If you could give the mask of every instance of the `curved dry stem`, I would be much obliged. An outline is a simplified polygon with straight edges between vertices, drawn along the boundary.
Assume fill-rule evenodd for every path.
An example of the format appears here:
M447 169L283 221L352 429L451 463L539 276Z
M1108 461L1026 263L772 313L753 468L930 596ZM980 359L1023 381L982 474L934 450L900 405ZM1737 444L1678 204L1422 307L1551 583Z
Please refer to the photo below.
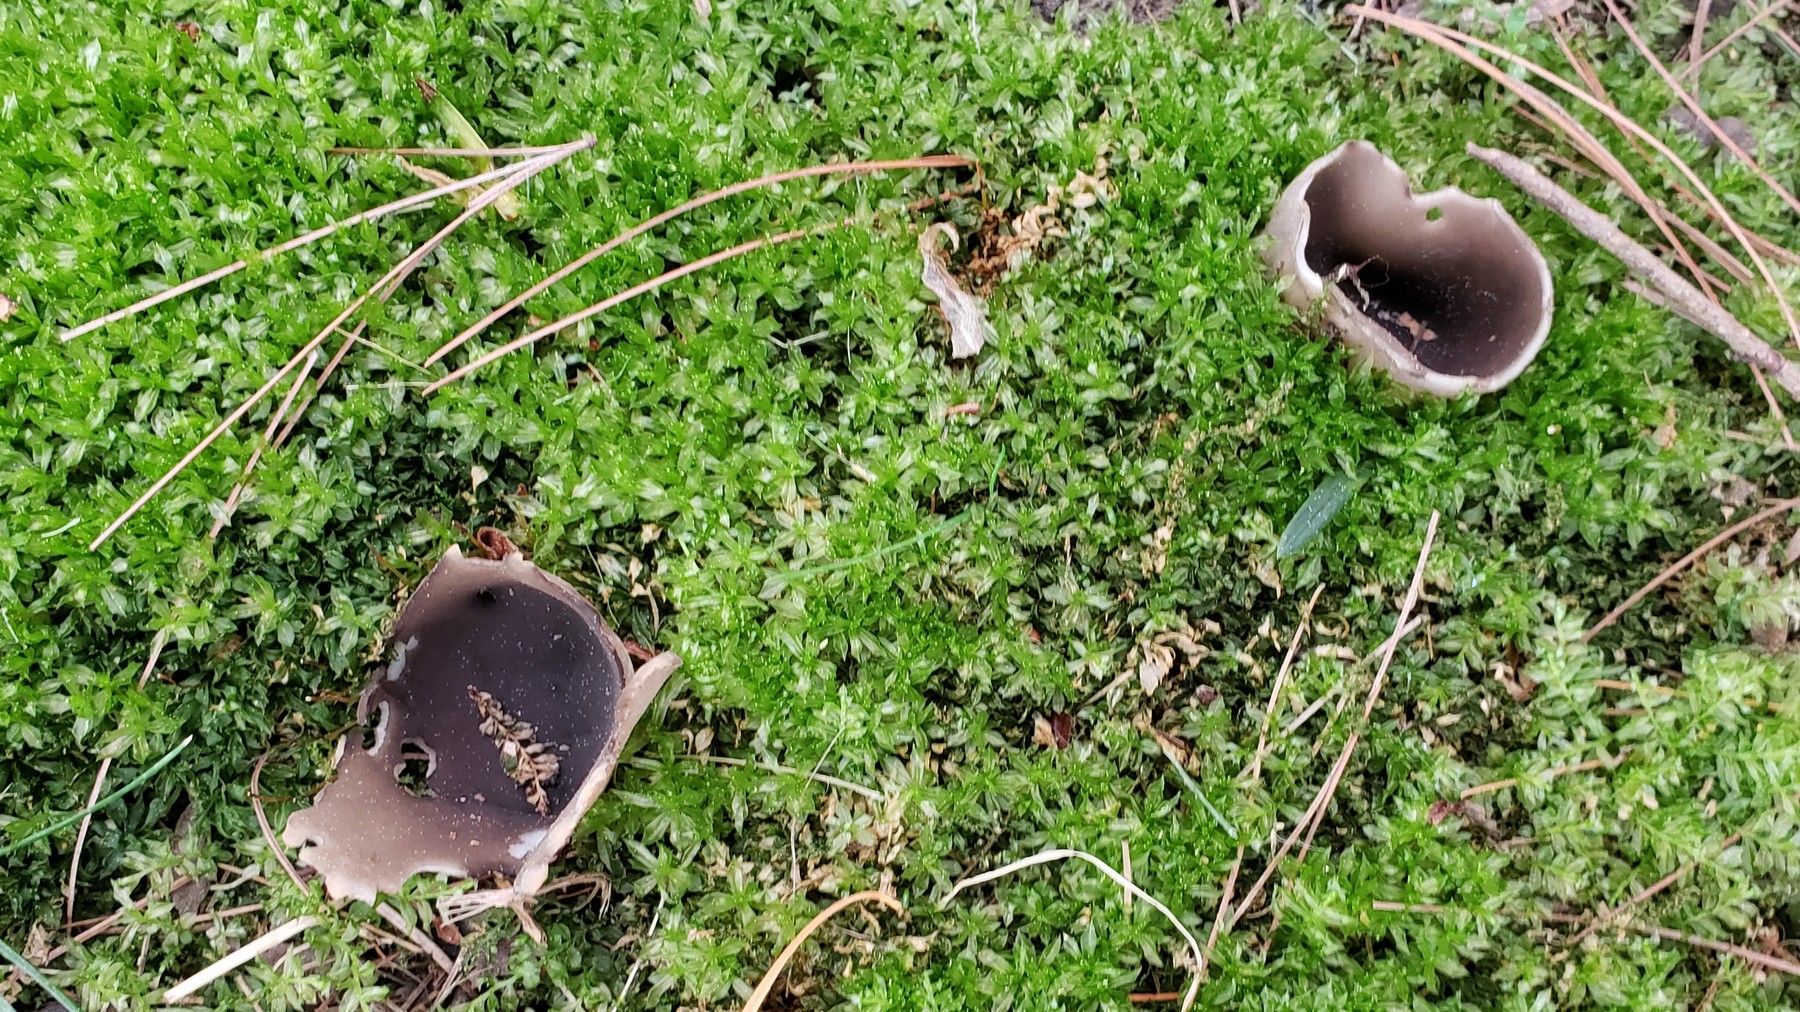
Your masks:
M1199 942L1172 910L1100 859L1086 852L1072 849L1054 849L1016 861L993 870L957 881L940 905L946 904L964 889L992 881L1030 867L1071 858L1079 859L1093 866L1132 896L1142 900L1158 911L1173 924L1188 944L1195 960L1196 973L1183 999L1182 1012L1189 1010L1197 998L1200 982L1200 973L1203 951Z
M1636 591L1587 630L1580 638L1581 643L1587 643L1645 597L1713 550L1749 528L1783 512L1800 507L1800 497L1778 501L1726 529L1686 555Z
M260 791L260 774L271 754L265 751L254 763L251 773L249 794L254 816L267 843L277 860L299 891L305 892L306 886L272 829L265 812Z
M781 951L765 973L743 1007L742 1012L759 1012L781 973L803 942L828 920L843 909L856 904L871 901L879 902L898 914L904 914L904 908L898 900L881 891L867 890L841 898L827 907L803 926Z

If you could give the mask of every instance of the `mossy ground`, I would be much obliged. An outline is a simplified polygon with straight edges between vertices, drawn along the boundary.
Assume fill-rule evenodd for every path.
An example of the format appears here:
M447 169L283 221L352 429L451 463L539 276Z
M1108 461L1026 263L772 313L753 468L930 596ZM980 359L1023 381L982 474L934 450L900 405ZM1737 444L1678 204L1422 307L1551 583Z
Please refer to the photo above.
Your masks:
M474 1008L606 1009L641 957L629 1008L733 1008L788 936L835 895L885 884L910 914L826 927L790 970L790 1009L1125 1009L1127 993L1183 988L1172 927L1085 868L1034 870L938 906L954 879L1051 846L1132 857L1134 879L1204 936L1239 844L1251 879L1320 785L1359 708L1277 735L1260 784L1242 781L1284 643L1313 589L1325 588L1275 727L1334 687L1359 698L1373 672L1351 661L1388 636L1432 509L1445 516L1424 589L1427 627L1407 641L1315 846L1277 877L1272 903L1219 941L1204 1008L1793 1008L1800 987L1694 948L1606 929L1577 947L1531 915L1613 905L1690 860L1700 865L1640 910L1644 922L1760 949L1800 929L1800 727L1793 658L1752 645L1749 633L1794 611L1779 526L1717 556L1586 648L1583 626L1724 523L1732 496L1792 493L1797 469L1749 376L1710 339L1624 291L1617 265L1461 153L1468 139L1534 154L1550 149L1484 78L1433 51L1282 5L1231 27L1224 9L1193 2L1156 27L1108 21L1084 36L1035 20L1024 4L768 2L473 0L440 4L320 0L141 7L20 1L0 8L0 287L20 308L0 329L0 609L0 832L13 840L82 803L104 754L120 784L187 734L197 740L167 773L96 819L82 866L77 917L149 903L49 967L89 1008L133 1007L288 916L326 914L300 955L242 972L260 1009L405 1007L428 981L429 962L358 935L369 909L332 909L284 880L250 813L249 765L273 747L263 783L276 826L321 783L402 591L477 524L493 524L596 599L623 635L687 659L641 744L559 868L611 877L611 909L555 899L537 911L549 943L524 942L505 913L471 929ZM410 366L359 346L216 542L206 532L274 406L268 401L97 552L86 542L345 303L452 213L441 207L367 225L66 345L57 332L151 290L421 186L388 159L327 156L326 147L444 142L414 80L429 78L495 143L541 144L593 133L599 144L531 185L520 220L471 222L370 323L371 338L410 362L565 259L684 198L758 174L828 160L955 152L981 159L986 191L921 214L896 209L969 180L945 171L790 185L712 205L601 261L532 304L548 320L704 253L779 229L885 209L879 221L748 256L623 307L425 400ZM1557 321L1540 360L1501 395L1450 402L1411 400L1302 328L1260 270L1255 237L1281 187L1311 159L1356 136L1390 151L1420 182L1501 197L1540 242L1557 278ZM1117 195L1060 216L1068 231L992 289L994 338L976 361L955 363L919 282L916 228L937 216L974 231L985 203L1016 215L1102 163ZM1800 58L1756 44L1717 58L1703 77L1712 111L1750 120L1766 163L1792 185L1800 130L1790 93ZM59 921L71 832L9 855L0 876L0 933L16 946ZM1074 711L1157 633L1193 628L1211 653L1077 714L1066 751L1033 744L1035 717ZM1614 31L1583 21L1573 34L1625 111L1653 125L1671 100ZM1684 138L1679 145L1752 228L1794 248L1800 226L1745 170ZM1362 485L1335 522L1297 558L1275 560L1279 531L1320 480L1349 471ZM878 790L885 805L796 776L682 760L693 749L822 771ZM262 910L200 924L168 900L177 875L206 877L212 910L260 902ZM1687 42L1680 3L1639 0L1640 25L1666 53ZM1481 798L1494 825L1433 815L1432 804L1504 776L1522 785ZM1514 17L1487 30L1561 67L1553 38ZM1201 803L1147 731L1182 738ZM1779 318L1744 285L1730 304L1769 335ZM1660 680L1681 697L1601 691L1599 678ZM1638 228L1619 194L1567 173L1570 184ZM1619 767L1546 779L1550 767L1625 753ZM420 878L397 905L419 915L446 885ZM1509 665L1542 684L1524 704L1495 675ZM146 691L134 686L157 631L170 642ZM226 981L203 993L212 1008L252 1006ZM1441 905L1443 914L1382 913L1375 901Z

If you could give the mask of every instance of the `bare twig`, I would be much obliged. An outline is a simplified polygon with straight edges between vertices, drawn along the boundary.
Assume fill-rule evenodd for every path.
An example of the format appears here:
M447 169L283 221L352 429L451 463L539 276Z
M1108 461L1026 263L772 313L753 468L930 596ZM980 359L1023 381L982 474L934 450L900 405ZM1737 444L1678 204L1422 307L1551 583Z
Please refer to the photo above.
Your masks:
M688 212L734 195L799 179L834 174L866 173L914 169L965 167L975 163L961 156L929 156L912 159L820 165L777 173L738 183L690 200L644 221L585 253L492 311L435 351L423 364L429 367L524 303L611 250L664 223Z
M303 346L257 390L218 424L90 543L89 550L95 550L266 396L290 373L361 307L376 292L409 275L417 265L463 224L505 194L574 152L573 148L568 151L538 156L520 164L513 173L475 198L447 225L419 246L343 310L313 338Z
M743 1007L742 1012L759 1012L783 970L803 942L836 913L852 905L872 901L879 902L898 914L904 914L904 908L899 901L886 893L874 890L867 890L841 898L827 907L807 923L783 948L753 991Z
M1728 345L1735 354L1761 368L1793 397L1800 398L1800 370L1721 306L1707 298L1604 216L1592 209L1523 160L1506 153L1468 143L1468 153L1500 173L1653 284L1669 301L1681 304L1684 316L1697 322Z
M1200 944L1179 918L1164 904L1131 882L1100 859L1083 851L1068 849L1053 849L1016 861L993 870L958 881L941 901L945 905L963 889L986 883L1027 868L1047 863L1074 858L1090 864L1130 894L1145 902L1169 920L1188 943L1198 966L1202 953ZM1188 1012L1198 996L1200 977L1197 970L1181 1006L1181 1012Z
M1645 597L1696 562L1711 551L1735 537L1743 531L1783 512L1800 507L1800 497L1778 501L1726 529L1683 557L1636 591L1586 631L1581 638L1582 643L1590 642L1598 633L1614 623L1621 616Z
M69 873L65 886L65 920L73 920L76 887L79 865L92 818L92 812L82 818L71 853ZM148 657L136 686L140 692L145 688L167 642L168 628L164 627L158 630L152 641ZM98 803L108 773L113 759L109 756L103 758L85 807L91 808Z

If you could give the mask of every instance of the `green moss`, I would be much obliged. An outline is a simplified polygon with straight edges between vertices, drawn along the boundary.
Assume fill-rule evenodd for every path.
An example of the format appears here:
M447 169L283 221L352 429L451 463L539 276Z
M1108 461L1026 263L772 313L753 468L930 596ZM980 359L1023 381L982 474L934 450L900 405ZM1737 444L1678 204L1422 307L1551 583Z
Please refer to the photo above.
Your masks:
M1433 50L1333 27L1287 5L1230 27L1224 10L1196 3L1156 28L1109 23L1083 38L992 4L729 3L478 0L448 6L307 0L152 10L25 2L0 9L0 286L21 308L0 330L0 609L0 833L81 807L102 754L121 784L188 733L196 741L165 775L97 818L83 862L78 917L152 895L127 936L93 939L51 967L90 1006L138 1003L262 930L254 916L200 928L166 901L174 876L274 864L248 806L248 765L279 742L262 782L277 826L321 782L397 600L465 526L493 523L596 599L622 634L687 658L663 712L560 868L612 876L609 913L562 898L539 909L549 944L514 943L472 1007L607 1007L641 953L632 1007L728 1006L829 896L890 881L911 911L866 947L829 927L792 969L807 1008L1125 1008L1127 993L1184 986L1176 933L1088 870L1033 871L937 906L955 878L1052 845L1133 857L1134 879L1204 935L1237 846L1133 718L1187 740L1193 784L1247 841L1246 883L1309 801L1354 722L1325 711L1272 745L1261 784L1243 783L1283 642L1318 584L1315 640L1361 656L1388 635L1432 509L1445 516L1425 587L1429 632L1409 639L1314 848L1281 876L1276 909L1221 938L1202 1005L1255 1009L1682 1007L1719 979L1714 1008L1789 1008L1794 988L1708 954L1607 930L1570 952L1523 913L1614 905L1687 861L1701 865L1642 909L1648 922L1735 942L1794 925L1795 662L1748 645L1750 630L1793 608L1780 557L1722 556L1585 648L1580 628L1725 520L1714 488L1735 477L1779 493L1796 477L1753 382L1709 339L1622 291L1618 266L1461 153L1468 138L1534 153L1544 146L1485 79ZM519 221L475 220L375 315L370 335L411 362L569 257L690 195L818 160L957 152L982 159L987 202L1016 215L1104 161L1117 196L1060 216L1068 229L991 293L996 338L973 363L954 363L920 285L911 214L743 257L611 312L424 401L411 368L359 346L285 449L264 459L234 523L215 544L205 534L274 406L262 405L97 553L85 543L370 281L451 216L444 207L372 223L65 345L61 328L420 185L385 159L326 156L327 146L448 142L412 81L445 86L488 141L539 145L592 133L598 146L530 185ZM1374 140L1428 188L1452 183L1505 201L1540 242L1557 278L1557 321L1540 360L1502 394L1447 403L1411 400L1302 329L1261 273L1255 238L1279 189L1312 158L1353 136ZM531 304L546 320L753 235L899 207L964 183L966 173L915 172L781 187L715 204L616 252ZM263 1009L404 998L355 934L359 906L306 937L319 962L246 969ZM1792 177L1794 60L1752 48L1708 66L1709 98L1754 122L1768 163ZM1208 624L1206 657L1178 666L1150 700L1136 688L1078 714L1067 751L1032 744L1034 716L1077 709L1151 634ZM12 855L0 876L0 936L58 921L70 840L60 836ZM1667 102L1620 39L1592 25L1576 36L1627 113L1654 124ZM1747 225L1792 248L1800 228L1747 171L1681 143ZM1304 553L1277 561L1277 534L1322 479L1355 473L1359 491ZM1337 687L1358 698L1372 673L1333 654L1302 654L1274 723ZM681 760L704 730L716 751L829 773L883 791L885 806L793 776ZM276 876L219 894L218 906L264 902L270 922L319 907ZM1501 838L1431 805L1505 776L1520 785L1481 798ZM1657 45L1686 43L1672 2L1639 1ZM1600 691L1595 678L1662 679L1676 670L1685 696ZM1553 38L1514 24L1507 43L1560 66ZM1539 693L1520 705L1492 674L1522 660ZM1549 778L1549 768L1630 750L1617 769ZM1731 306L1771 334L1772 304L1738 290ZM146 691L134 682L159 629L171 643ZM1617 194L1570 176L1583 195L1637 223ZM984 205L959 198L940 212L970 233ZM1443 905L1442 915L1383 913L1375 901ZM1747 822L1745 844L1717 860L1710 847ZM224 983L206 993L217 1007L250 1007ZM447 887L415 881L409 911ZM512 930L497 916L473 953Z

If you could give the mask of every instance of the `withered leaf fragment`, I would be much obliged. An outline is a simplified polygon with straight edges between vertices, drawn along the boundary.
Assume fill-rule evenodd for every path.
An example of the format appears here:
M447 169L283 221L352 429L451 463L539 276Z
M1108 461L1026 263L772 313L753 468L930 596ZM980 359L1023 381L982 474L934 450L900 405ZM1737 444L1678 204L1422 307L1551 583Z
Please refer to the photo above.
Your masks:
M546 743L535 741L532 725L509 715L492 695L471 685L467 690L481 720L480 731L499 748L504 768L510 777L524 789L526 798L541 815L548 815L549 803L546 787L558 776L560 760Z
M422 871L474 877L505 876L513 883L486 902L521 909L546 880L550 863L610 779L627 738L680 659L665 652L635 670L621 640L601 622L593 606L572 587L513 553L497 561L466 558L453 546L407 601L394 625L392 664L376 676L359 701L358 720L373 728L373 747L365 749L355 733L340 741L336 779L321 792L315 805L291 816L282 838L323 874L328 894L373 902L378 892L397 893L409 876ZM425 796L413 793L399 782L404 750L426 756Z

